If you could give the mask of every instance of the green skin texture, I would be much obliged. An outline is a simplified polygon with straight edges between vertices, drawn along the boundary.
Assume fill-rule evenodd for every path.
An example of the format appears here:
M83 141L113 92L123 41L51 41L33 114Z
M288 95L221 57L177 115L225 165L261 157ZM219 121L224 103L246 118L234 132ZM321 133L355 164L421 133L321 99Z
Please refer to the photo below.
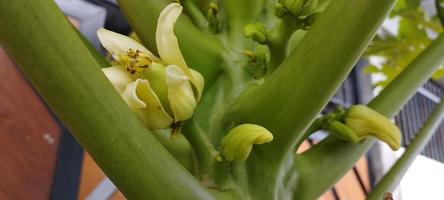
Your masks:
M302 139L305 131L333 95L361 55L378 28L394 4L394 0L339 0L327 7L316 23L310 29L302 40L288 56L273 60L272 73L266 74L262 84L257 84L245 71L249 59L241 54L241 50L254 48L255 44L252 40L243 37L243 27L249 23L270 22L269 15L262 13L263 8L271 12L267 1L245 0L241 1L223 0L219 7L222 30L215 35L206 30L199 30L203 23L197 11L206 12L206 0L187 0L185 5L194 5L192 9L185 8L185 12L190 14L191 18L182 15L175 27L181 49L190 67L202 73L206 81L204 95L192 119L186 122L183 128L183 134L188 142L182 137L174 141L166 139L166 133L150 133L120 97L100 70L107 62L88 46L65 19L52 1L23 0L12 3L6 1L0 2L0 44L19 65L26 76L75 137L128 199L313 199L319 196L344 175L374 141L370 139L361 144L353 144L330 138L301 155L294 154L297 145ZM377 97L368 106L391 118L443 61L444 40L442 35ZM265 127L273 133L274 139L271 143L255 146L246 162L216 162L221 139L235 126L243 123L254 123ZM159 13L170 2L163 0L119 0L120 6L143 43L156 54L155 29ZM291 31L296 25L286 29L278 23L271 32L280 37L275 44L285 47ZM285 55L285 48L272 48L271 55ZM321 1L324 8L327 1Z

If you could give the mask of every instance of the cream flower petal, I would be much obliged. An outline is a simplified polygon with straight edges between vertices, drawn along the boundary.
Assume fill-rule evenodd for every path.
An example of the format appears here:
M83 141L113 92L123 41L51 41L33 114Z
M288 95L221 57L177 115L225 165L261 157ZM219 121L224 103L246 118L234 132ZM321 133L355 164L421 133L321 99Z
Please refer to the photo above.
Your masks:
M158 19L156 31L156 42L160 57L169 64L173 64L177 65L182 68L187 67L186 63L181 53L178 43L178 41L174 33L174 25L180 15L183 7L176 3L171 3L162 11Z
M97 35L100 42L106 50L112 54L114 59L118 60L118 55L127 54L127 51L130 49L138 50L149 55L151 59L155 62L160 62L162 61L158 58L151 52L142 45L140 44L136 41L131 38L121 34L101 28L97 31Z
M172 117L166 112L161 103L158 97L154 92L150 86L148 80L140 80L140 83L137 88L137 93L140 99L142 99L147 105L146 109L139 110L138 113L142 120L148 128L148 129L153 130L161 129L169 127L174 121Z
M182 121L189 119L192 116L197 104L195 96L188 77L184 73L178 66L173 65L169 65L166 69L166 82L168 89L168 98L170 105L175 117L175 122Z
M120 66L111 66L113 67L103 68L102 70L106 76L117 90L119 93L120 94L124 92L127 85L133 81L133 79L127 72L127 71Z
M204 90L205 82L204 77L198 72L192 69L190 69L191 73L193 76L195 80L195 86L198 92L197 101L200 101L200 97L201 99L203 88Z
M148 129L153 130L161 129L169 127L173 123L173 118L166 112L161 104L159 99L150 86L148 80L138 79L129 85L128 85L127 89L123 95L129 105L133 108L147 127ZM138 102L140 106L142 104L145 106L134 107L135 102ZM130 103L133 105L132 107Z
M139 98L136 90L138 86L141 81L142 80L138 79L137 80L127 85L126 89L125 90L122 94L123 99L124 99L129 106L130 108L137 109L142 109L147 107L147 106L144 101L143 101Z
M182 11L182 6L176 3L171 3L162 11L159 17L156 30L156 42L159 54L162 59L168 64L173 64L179 66L184 73L190 80L197 89L197 96L199 100L200 98L203 87L201 87L196 79L201 77L194 77L187 65L180 50L177 38L174 33L174 25L176 22Z

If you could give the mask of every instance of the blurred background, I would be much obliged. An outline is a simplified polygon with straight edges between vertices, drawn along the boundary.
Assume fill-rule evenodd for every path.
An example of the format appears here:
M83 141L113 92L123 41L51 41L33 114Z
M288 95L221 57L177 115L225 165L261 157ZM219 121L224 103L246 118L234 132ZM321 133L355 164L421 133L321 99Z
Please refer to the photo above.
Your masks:
M0 47L0 123L0 195L0 199L25 200L55 199L72 200L78 199L99 200L109 200L125 199L90 157L72 137L69 132L50 110L17 68L15 64ZM438 5L432 0L400 0L391 15L386 21L363 57L324 110L328 111L338 106L346 107L353 104L366 103L386 85L443 30L442 24L437 17L437 5L444 10L444 5ZM443 199L444 192L441 188L444 182L444 124L442 124L420 156L416 160L393 195L395 199L411 200L422 199ZM133 31L121 13L115 0L55 0L59 7L71 22L100 52L106 53L101 47L96 36L96 31L101 27L127 35ZM385 144L376 143L366 155L331 189L320 199L348 199L357 200L364 199L370 189L402 154L403 149L393 153ZM408 146L418 130L439 101L444 90L442 78L444 71L442 67L417 93L394 119L403 132L402 146ZM308 139L298 151L302 152L325 137L327 133L319 132Z

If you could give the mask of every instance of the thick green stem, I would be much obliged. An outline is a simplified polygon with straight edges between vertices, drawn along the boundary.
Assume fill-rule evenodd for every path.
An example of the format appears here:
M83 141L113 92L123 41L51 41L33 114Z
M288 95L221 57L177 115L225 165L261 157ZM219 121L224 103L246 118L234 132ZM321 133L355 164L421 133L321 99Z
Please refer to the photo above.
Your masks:
M417 156L418 156L429 141L441 123L441 122L444 117L444 101L441 101L424 125L416 135L415 138L410 145L409 145L404 153L389 171L373 189L371 193L368 196L367 200L377 200L382 199L385 192L392 192L396 187L406 172Z
M128 199L213 199L212 195L207 192L193 176L189 173L166 151L153 135L143 125L134 113L129 108L104 75L99 66L53 1L44 1L25 0L21 1L0 1L0 42L7 52L18 64L22 70L40 94L64 123L79 142L92 156L98 164Z
M271 31L269 40L267 44L270 49L270 61L271 71L274 71L282 62L286 56L287 45L289 40L291 36L297 29L302 28L302 20L299 20L289 17L280 21Z
M183 134L187 139L190 143L197 158L198 171L200 175L208 177L214 167L218 153L212 144L207 135L202 129L197 128L198 125L191 123L187 123L184 128Z
M257 198L272 199L276 192L275 187L282 177L278 174L281 169L280 165L291 152L298 138L302 136L307 127L321 111L333 95L361 55L378 28L394 4L395 0L357 0L353 1L339 0L329 6L313 26L301 42L300 47L293 51L277 70L267 79L263 85L253 87L243 95L233 107L233 115L228 115L227 120L238 119L235 123L254 123L263 126L272 132L276 138L269 144L256 146L248 161L250 168L250 181L252 190L257 191ZM264 180L269 183L263 185ZM337 23L339 18L342 23Z
M181 2L185 4L185 2L189 2L193 4L203 13L207 13L207 10L208 12L210 2L215 1L217 0L182 0L179 2Z
M295 163L294 170L301 174L295 198L302 199L311 199L316 198L332 186L339 178L349 170L365 152L375 140L373 139L368 139L359 144L354 144L342 141L329 137L301 155L295 157ZM411 96L415 94L416 90L430 78L435 70L444 62L444 35L442 34L434 41L410 64L376 97L370 102L368 106L387 117L392 118L410 98ZM341 165L336 164L341 162Z
M182 3L186 13L190 18L193 23L200 29L202 30L205 29L208 23L208 22L205 16L201 11L199 8L199 7L195 1L191 0L182 0L181 3Z
M186 16L182 15L179 19L175 26L175 32L178 38L181 51L184 55L189 66L194 69L200 72L205 78L207 86L211 84L219 74L220 70L221 56L223 49L220 43L213 37L204 33L194 26ZM155 32L158 18L160 13L166 6L168 2L165 0L119 0L119 4L125 15L141 40L152 52L157 52L155 37Z
M197 169L195 165L195 159L193 150L190 144L187 140L183 135L178 135L178 136L175 140L171 140L171 132L167 129L163 129L161 130L152 132L157 139L168 151L171 154L191 173L195 174L196 175L198 174Z

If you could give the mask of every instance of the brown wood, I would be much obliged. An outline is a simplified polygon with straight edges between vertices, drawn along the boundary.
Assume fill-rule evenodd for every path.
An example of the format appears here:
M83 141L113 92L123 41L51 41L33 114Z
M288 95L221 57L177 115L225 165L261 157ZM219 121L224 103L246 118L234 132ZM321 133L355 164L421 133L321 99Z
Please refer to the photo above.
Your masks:
M82 200L86 198L97 186L105 177L104 173L101 170L95 162L90 156L87 152L84 155L82 170L78 200ZM108 199L111 200L126 200L126 199L121 192L117 191Z
M60 131L58 126L48 111L44 104L26 80L7 56L4 51L0 47L0 156L0 199L23 200L31 199L36 200L45 200L49 198L56 158L58 140Z
M78 199L81 200L85 199L105 177L105 175L104 174L95 162L89 155L89 154L85 152L83 161L82 168L80 183L79 190Z
M351 169L335 186L341 200L342 199L364 200L366 197L365 193L363 192L355 175ZM369 182L367 162L365 156L364 156L360 158L360 159L355 166L356 166L360 174L360 175L364 182L368 190L369 186Z

